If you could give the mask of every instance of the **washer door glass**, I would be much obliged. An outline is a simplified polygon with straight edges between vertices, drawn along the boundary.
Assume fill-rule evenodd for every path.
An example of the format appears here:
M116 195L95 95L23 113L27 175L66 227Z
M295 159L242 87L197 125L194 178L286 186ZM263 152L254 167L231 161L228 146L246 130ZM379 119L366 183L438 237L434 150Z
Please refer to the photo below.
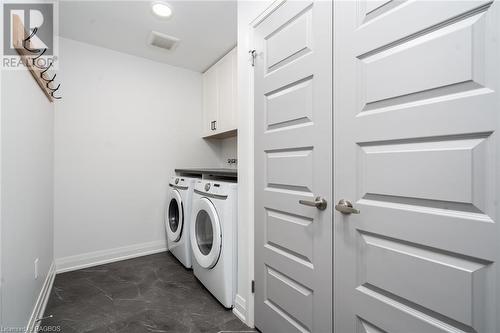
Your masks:
M176 190L172 189L169 194L167 204L165 211L165 223L168 239L173 242L177 242L181 238L184 220L183 209L182 201L180 193Z
M213 232L212 223L208 214L205 210L200 210L197 215L196 220L196 231L195 229L196 235L197 245L200 251L204 255L208 255L213 247Z
M191 245L195 259L199 265L205 268L212 268L217 263L221 250L221 243L222 245L220 222L215 208L211 201L206 198L200 198L194 202L194 217L193 221L194 225L191 226Z
M179 220L180 214L179 207L178 203L176 199L172 198L169 205L168 210L168 219L170 230L174 233L176 232L179 226Z

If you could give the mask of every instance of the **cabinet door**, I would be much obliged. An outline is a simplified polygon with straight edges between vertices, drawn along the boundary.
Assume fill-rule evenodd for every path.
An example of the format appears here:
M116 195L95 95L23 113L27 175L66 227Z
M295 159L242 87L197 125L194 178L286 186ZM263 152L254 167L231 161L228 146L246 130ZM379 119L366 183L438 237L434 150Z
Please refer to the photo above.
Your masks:
M238 125L238 109L237 104L238 106L237 77L237 47L231 51L232 65L232 93L231 91L232 97L232 111L230 114L230 118L228 122L230 129L237 129Z
M216 64L217 74L218 91L219 113L219 120L217 125L217 131L226 131L234 129L234 124L233 115L235 111L234 108L234 96L233 89L234 91L233 75L234 49Z
M217 76L217 72L215 67L211 67L210 69L206 71L203 75L203 131L204 135L209 135L215 133L215 129L217 125L218 121L218 99Z

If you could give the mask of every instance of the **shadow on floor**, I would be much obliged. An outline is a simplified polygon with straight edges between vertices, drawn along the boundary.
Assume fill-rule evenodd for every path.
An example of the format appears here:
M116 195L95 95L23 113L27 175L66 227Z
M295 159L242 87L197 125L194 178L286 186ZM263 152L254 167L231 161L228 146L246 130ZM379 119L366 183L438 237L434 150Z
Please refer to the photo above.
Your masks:
M65 333L82 332L130 332L134 333L149 332L173 332L177 333L192 332L254 332L233 315L232 311L225 309L203 286L194 276L191 270L186 270L169 252L151 255L70 272L57 274L44 316L53 315L53 318L45 319L41 325L44 332L53 331Z

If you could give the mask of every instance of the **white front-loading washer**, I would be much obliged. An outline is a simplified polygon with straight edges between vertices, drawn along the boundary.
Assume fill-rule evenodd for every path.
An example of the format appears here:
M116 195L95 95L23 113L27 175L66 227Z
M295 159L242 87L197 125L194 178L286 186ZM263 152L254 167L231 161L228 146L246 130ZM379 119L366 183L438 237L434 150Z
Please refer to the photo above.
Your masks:
M193 197L193 207L190 231L190 239L193 256L193 270L195 275L202 284L227 308L233 308L237 287L237 184L213 180L196 181Z
M169 189L165 211L165 223L167 238L167 249L187 268L192 268L191 249L189 235L190 224L192 205L191 207L194 187L197 178L174 176L170 178Z

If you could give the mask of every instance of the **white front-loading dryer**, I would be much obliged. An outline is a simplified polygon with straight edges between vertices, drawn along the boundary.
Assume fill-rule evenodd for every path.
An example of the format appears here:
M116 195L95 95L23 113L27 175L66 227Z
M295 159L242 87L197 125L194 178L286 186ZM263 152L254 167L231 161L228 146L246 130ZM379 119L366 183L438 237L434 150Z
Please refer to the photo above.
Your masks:
M197 178L175 176L170 179L166 205L165 210L165 223L167 238L167 249L187 268L192 268L191 249L189 235L191 212L191 208L194 185Z
M190 230L190 240L193 256L193 270L195 275L202 284L227 308L233 308L237 287L237 183L204 180L196 182L193 197L193 206Z

